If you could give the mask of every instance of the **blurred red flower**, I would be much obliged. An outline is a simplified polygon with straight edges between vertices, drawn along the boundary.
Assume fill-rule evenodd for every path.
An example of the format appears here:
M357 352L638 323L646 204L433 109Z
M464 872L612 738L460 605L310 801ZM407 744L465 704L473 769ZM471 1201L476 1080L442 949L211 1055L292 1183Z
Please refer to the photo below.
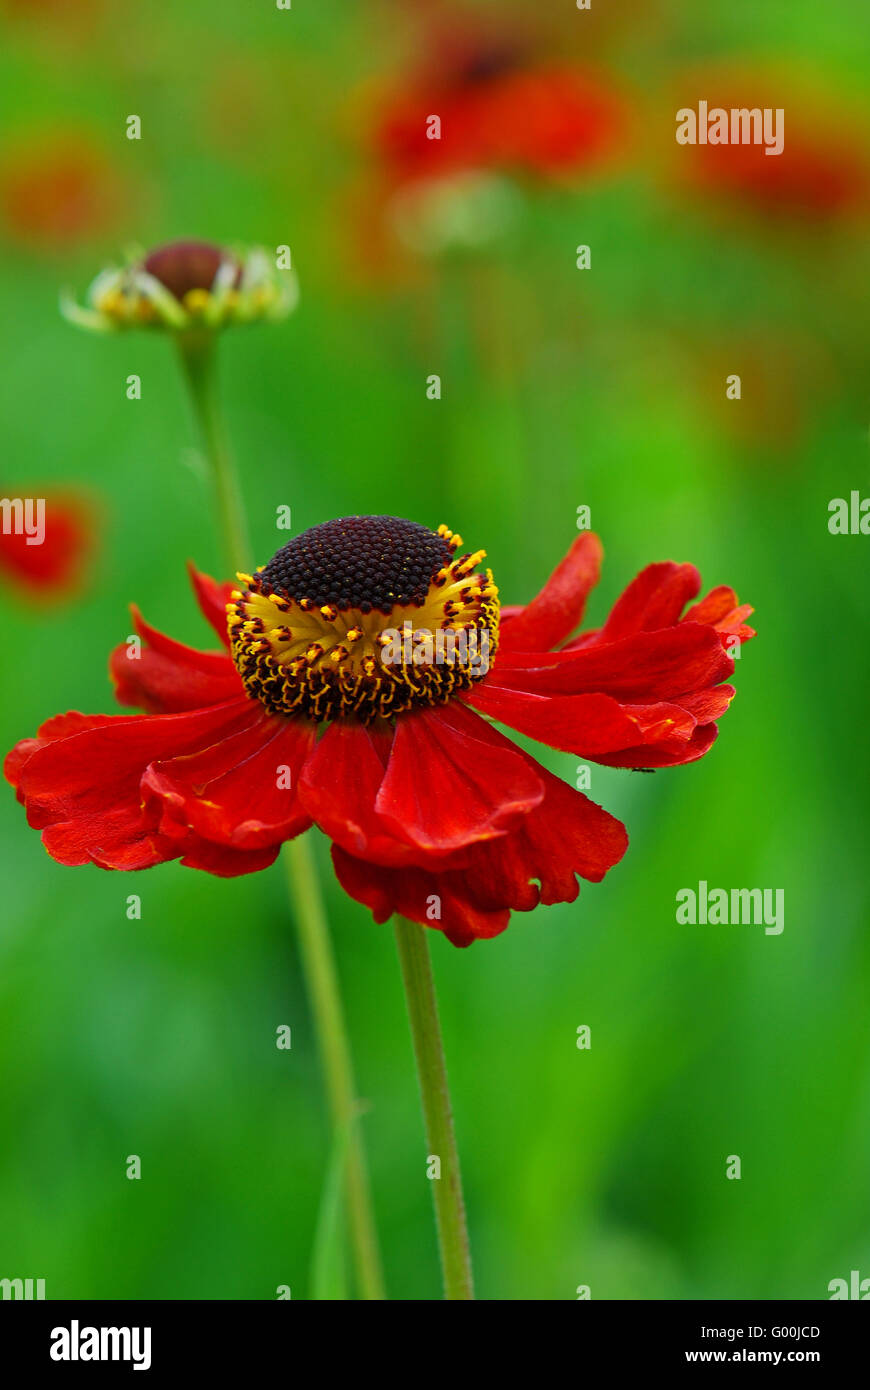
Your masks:
M124 187L118 174L95 142L85 134L45 133L25 136L7 145L0 161L0 221L6 235L32 248L50 251L86 243L105 234L115 226L124 200Z
M852 212L865 203L869 185L866 153L847 143L827 142L815 133L795 131L789 133L783 154L769 159L757 146L737 145L700 148L694 172L698 188L714 190L749 204L758 212L774 216L822 222Z
M711 110L783 110L784 143L780 154L766 154L763 143L699 144L681 147L673 164L682 185L705 195L716 194L748 209L761 217L820 225L867 209L870 190L870 143L865 120L839 105L830 95L801 90L791 76L775 72L754 74L745 71L720 70L695 72L683 79L680 90L700 94ZM694 106L692 98L677 105Z
M625 129L625 105L608 78L548 57L538 58L533 46L519 39L493 38L484 33L456 38L451 31L438 29L427 47L430 56L410 78L382 96L375 123L375 148L388 175L396 182L440 176L466 169L490 169L548 180L568 177L606 162L619 148ZM440 122L440 138L430 138L428 122L435 115Z
M80 588L94 543L96 528L96 514L93 505L82 496L66 492L49 491L44 494L44 535L40 543L33 544L21 528L15 529L6 524L5 511L0 529L0 574L28 596L60 602L64 597L73 597Z
M629 104L607 69L575 63L557 48L541 16L500 17L498 26L453 10L426 17L415 50L423 55L404 75L370 84L357 104L366 131L373 169L352 193L348 216L356 229L354 253L364 276L385 271L392 280L407 269L396 255L399 242L414 253L438 253L451 248L481 248L506 235L522 207L522 187L567 186L617 164L629 146Z

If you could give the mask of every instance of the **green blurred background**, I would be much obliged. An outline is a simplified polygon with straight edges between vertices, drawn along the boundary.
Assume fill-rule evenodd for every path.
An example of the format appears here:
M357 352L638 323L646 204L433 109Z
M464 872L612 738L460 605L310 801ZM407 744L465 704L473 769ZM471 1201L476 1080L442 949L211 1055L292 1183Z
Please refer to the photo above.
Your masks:
M275 505L291 505L295 531L348 512L386 512L459 529L470 546L485 545L506 602L528 600L575 537L576 507L587 503L607 556L592 623L646 562L687 559L755 605L759 634L738 663L738 696L711 754L698 765L650 776L593 768L591 795L627 823L632 847L602 886L584 885L577 903L516 916L503 936L461 952L432 935L480 1297L570 1300L581 1283L597 1298L825 1298L830 1279L870 1271L867 835L867 537L828 534L828 500L870 490L868 443L870 264L866 187L870 34L864 0L616 3L471 6L497 25L533 21L541 47L563 63L592 65L631 114L626 146L608 169L558 181L516 179L518 215L502 237L473 253L425 258L400 249L384 222L369 126L384 82L401 82L420 60L422 5L294 0L292 11L220 1L132 5L5 3L1 92L2 491L83 488L97 505L100 538L87 582L73 601L40 604L4 585L0 728L4 749L59 709L111 710L106 655L129 632L128 601L177 638L208 643L184 578L184 559L219 573L221 552L171 345L156 333L101 339L71 329L56 312L60 284L79 288L124 246L185 236L291 246L303 293L299 310L285 325L227 332L220 346L226 403L261 563L276 549ZM48 1298L271 1298L282 1283L304 1298L330 1137L293 925L279 868L228 883L170 864L141 875L66 870L48 859L9 792L0 801L4 869L0 951L0 1277L45 1277ZM392 934L339 892L318 842L355 1056L389 1291L394 1298L436 1299L440 1285L413 1062ZM675 110L708 95L723 71L785 108L790 177L781 199L704 185L673 140ZM675 892L698 884L785 888L785 932L675 924ZM578 759L544 754L546 764L573 783ZM825 160L845 173L846 196L831 199ZM725 401L727 373L743 374L743 400ZM142 401L125 399L127 374L142 374ZM123 137L128 113L142 116L142 141ZM277 1025L293 1027L293 1051L275 1049ZM443 400L426 400L425 380L443 374ZM575 269L577 244L592 246L592 270ZM126 1180L126 1155L142 1157L142 1181ZM142 895L142 921L124 915L131 892ZM592 1027L591 1051L576 1050L577 1025ZM725 1180L730 1154L742 1157L742 1180ZM802 161L798 129L821 150Z

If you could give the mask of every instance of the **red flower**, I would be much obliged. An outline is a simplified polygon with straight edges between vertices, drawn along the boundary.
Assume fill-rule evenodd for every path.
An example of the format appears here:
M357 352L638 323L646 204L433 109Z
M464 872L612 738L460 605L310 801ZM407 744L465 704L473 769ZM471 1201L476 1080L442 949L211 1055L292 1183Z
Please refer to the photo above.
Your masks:
M622 126L621 110L614 96L594 79L567 68L549 66L530 71L511 71L451 88L414 90L398 95L383 115L377 142L386 164L400 180L435 176L463 169L494 168L552 179L598 164L612 153ZM427 139L427 117L434 113L441 119L441 139Z
M198 651L157 632L133 609L142 653L116 648L110 663L119 702L149 711L144 715L59 715L8 754L5 770L52 857L64 864L138 870L171 859L227 877L260 869L273 861L281 844L315 823L330 837L339 882L381 922L394 912L442 929L456 946L501 932L513 911L577 898L577 876L597 882L624 854L628 840L621 822L551 774L488 723L486 716L559 749L614 767L665 767L703 757L735 691L721 682L734 671L727 645L753 635L732 590L721 586L683 612L700 587L693 565L652 564L627 588L603 626L570 641L598 575L602 548L593 534L583 534L530 605L500 612L492 575L476 571L484 552L457 557L460 537L390 518L364 517L326 523L293 540L239 590L191 571L197 600L224 645L217 651ZM398 633L419 653L453 633L453 660L395 658Z
M757 73L727 69L702 69L683 75L679 91L692 93L676 102L691 107L696 93L707 101L708 110L784 111L782 122L783 146L779 154L770 154L763 143L701 143L672 151L676 176L687 187L706 198L713 194L729 200L761 218L818 227L867 212L870 195L870 158L864 116L837 105L828 94L823 95L800 86L789 75L771 70Z
M819 223L832 220L866 206L870 180L866 155L847 141L824 140L817 132L796 130L789 132L782 155L767 159L759 146L738 144L721 147L699 147L694 173L701 191L713 191L732 196L764 215L808 220Z
M62 132L26 136L16 144L8 145L0 165L0 218L7 235L33 249L52 251L95 240L114 226L125 201L129 202L129 191L98 145L84 133Z
M452 29L428 35L426 43L430 55L408 82L383 97L375 135L376 150L396 181L434 177L469 169L494 169L547 179L560 178L606 161L622 141L625 124L624 103L601 77L566 64L562 59L540 58L526 38L478 33L457 36ZM428 121L434 114L440 118L440 139L431 138Z
M412 59L401 75L367 83L359 102L370 169L351 194L347 214L363 236L355 236L353 262L365 276L383 271L392 279L415 263L396 263L397 241L416 258L452 250L478 250L510 235L514 219L523 213L523 189L543 185L566 187L615 163L629 145L629 105L611 74L601 69L574 63L540 16L499 17L497 28L479 15L472 17L451 8L448 14L416 16Z
M0 573L32 597L56 600L64 596L73 596L80 584L89 552L92 548L95 522L91 509L82 497L61 493L48 493L42 500L44 507L44 535L37 541L32 525L29 537L23 523L23 510L16 519L15 507L23 508L26 499L4 499L10 504L0 519ZM27 499L35 507L38 499Z

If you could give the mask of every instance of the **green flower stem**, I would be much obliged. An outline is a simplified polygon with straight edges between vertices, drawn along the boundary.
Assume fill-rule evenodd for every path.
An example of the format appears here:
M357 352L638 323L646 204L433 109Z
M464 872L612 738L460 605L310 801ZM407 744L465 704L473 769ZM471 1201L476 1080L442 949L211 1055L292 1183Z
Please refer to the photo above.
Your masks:
M474 1298L471 1262L460 1171L450 1101L445 1060L429 951L425 928L400 916L395 916L394 928L404 985L419 1080L428 1152L440 1159L440 1179L433 1179L432 1184L445 1293L447 1300L470 1300Z
M345 1177L351 1234L358 1284L365 1300L382 1300L385 1295L365 1157L358 1121L359 1108L334 956L308 835L285 843L283 853L290 894L296 910L298 937L319 1042L334 1132L347 1135Z
M191 332L178 334L181 359L206 453L211 470L227 561L233 574L239 571L247 572L252 553L245 510L218 395L216 363L216 340L214 332Z
M351 1241L359 1291L364 1300L382 1300L385 1294L367 1170L358 1123L359 1106L356 1098L351 1056L330 935L309 838L307 834L284 845L284 861L297 922L303 967L326 1079L332 1125L336 1134L347 1134L345 1173ZM212 472L227 561L234 571L250 572L251 554L246 517L217 391L214 334L178 334L181 357L195 413Z

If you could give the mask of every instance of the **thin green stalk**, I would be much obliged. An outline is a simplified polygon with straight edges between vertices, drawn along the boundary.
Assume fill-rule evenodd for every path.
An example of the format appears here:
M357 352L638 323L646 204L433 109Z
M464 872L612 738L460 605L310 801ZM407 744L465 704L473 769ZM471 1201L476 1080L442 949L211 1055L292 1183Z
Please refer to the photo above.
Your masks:
M394 927L405 991L421 1096L428 1154L440 1160L440 1177L432 1180L434 1202L445 1293L447 1300L470 1300L474 1298L473 1280L458 1153L456 1144L436 995L425 928L400 916L395 916Z
M194 332L179 335L180 353L204 447L211 470L218 511L218 518L228 563L233 574L240 570L245 572L252 555L245 510L218 395L215 336L211 331L205 334Z
M358 1122L359 1105L356 1096L349 1044L329 930L308 834L284 845L284 860L296 917L307 990L312 1009L326 1081L331 1119L335 1132L348 1134L345 1173L351 1240L359 1291L363 1300L382 1300L385 1294L368 1176ZM181 357L195 413L212 472L226 557L233 571L247 572L252 558L245 511L217 392L214 335L181 334L179 338Z
M337 970L308 837L298 837L284 845L283 855L291 898L296 909L298 936L324 1069L334 1132L347 1134L345 1173L350 1228L358 1281L365 1300L379 1300L385 1298L376 1231L373 1218L367 1168L358 1122L359 1111L351 1058L338 985Z

